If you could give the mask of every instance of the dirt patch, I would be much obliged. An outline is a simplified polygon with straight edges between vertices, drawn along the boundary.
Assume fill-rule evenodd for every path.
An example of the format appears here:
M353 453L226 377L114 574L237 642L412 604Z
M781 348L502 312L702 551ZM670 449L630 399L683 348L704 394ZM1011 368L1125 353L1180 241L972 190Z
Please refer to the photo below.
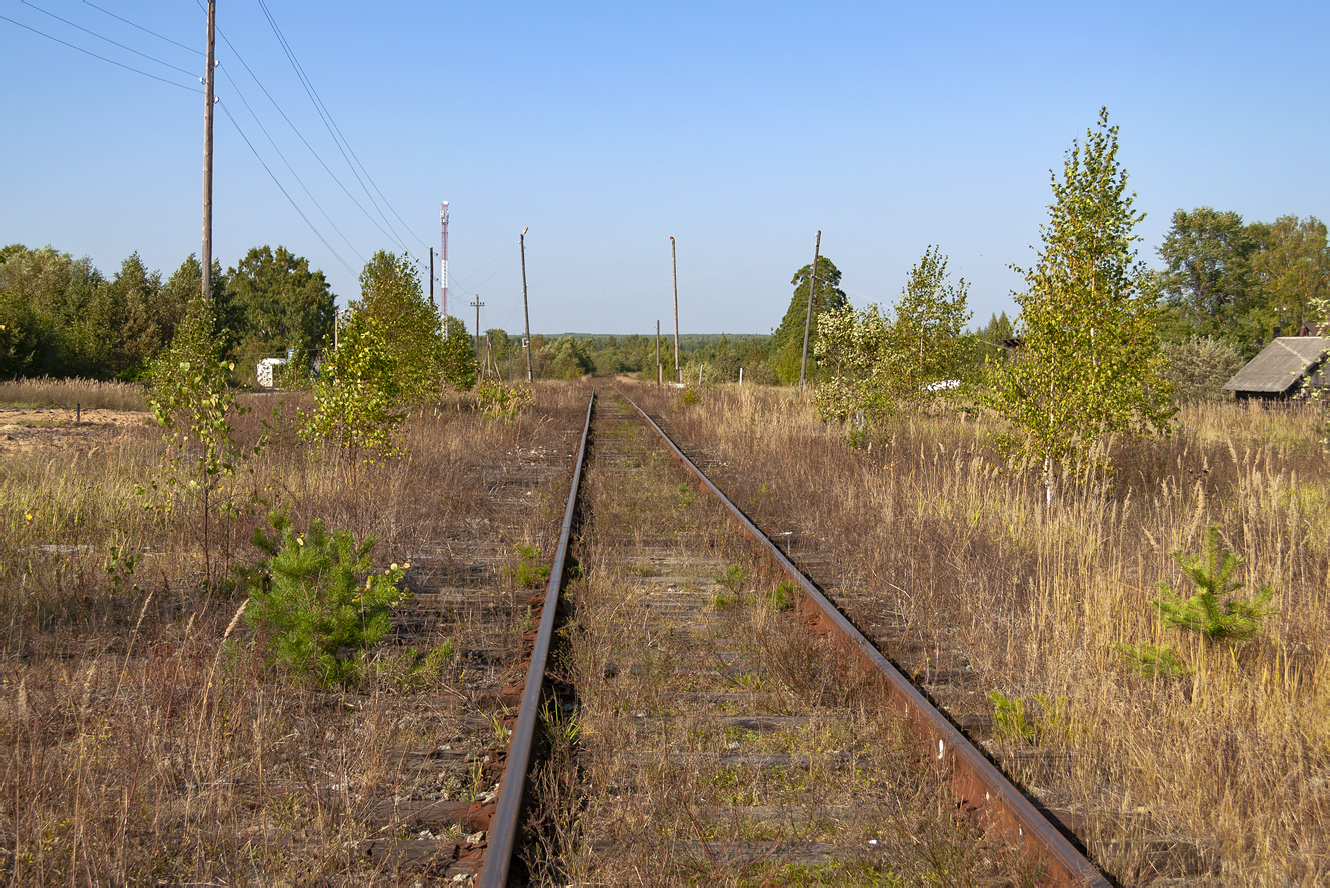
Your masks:
M19 452L42 448L83 449L94 441L102 441L126 428L152 422L151 415L145 412L101 409L88 409L80 411L63 407L28 407L0 406L0 453Z

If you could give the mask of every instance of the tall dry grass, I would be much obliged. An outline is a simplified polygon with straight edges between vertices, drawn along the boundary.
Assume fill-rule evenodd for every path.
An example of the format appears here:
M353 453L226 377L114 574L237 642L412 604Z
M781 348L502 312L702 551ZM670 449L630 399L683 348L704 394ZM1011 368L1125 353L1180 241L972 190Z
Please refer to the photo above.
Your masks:
M148 409L141 384L75 378L63 379L40 377L35 379L23 378L0 381L0 404L51 405L72 408L80 406L84 409L105 409L123 411L144 411Z
M668 393L639 390L679 433L715 462L730 494L772 532L792 531L835 559L848 609L865 625L891 625L898 635L940 650L961 647L979 678L957 707L991 713L987 690L1023 697L1037 720L1036 692L1064 699L1071 726L1045 740L1056 774L1024 774L1028 787L1048 805L1089 818L1090 851L1107 869L1127 883L1146 880L1142 843L1120 842L1130 833L1191 844L1211 878L1223 883L1321 884L1330 879L1330 589L1330 534L1326 509L1330 485L1316 414L1215 405L1184 408L1171 438L1111 444L1109 473L1089 472L1050 509L1037 475L1001 457L989 443L992 419L900 416L875 436L871 450L846 447L844 428L821 424L807 405L788 392L731 388L705 391L701 403L686 408ZM1169 553L1199 553L1207 525L1219 526L1225 545L1244 556L1246 594L1270 584L1279 610L1258 639L1242 647L1210 642L1164 624L1152 604L1160 580L1186 595L1192 593ZM1192 671L1183 679L1146 679L1132 672L1115 646L1142 641L1171 644ZM998 751L1020 754L1022 743L1005 740Z
M114 429L71 452L37 448L0 458L0 825L0 884L62 884L395 882L392 865L357 856L358 842L383 833L369 810L374 800L412 784L401 750L434 748L451 737L464 717L455 669L422 684L389 668L371 671L363 685L341 693L305 689L259 667L245 622L236 618L245 592L222 584L206 590L198 533L189 515L144 512L134 488L153 476L164 454L161 437L147 425ZM380 539L374 557L384 564L422 552L438 553L457 543L494 555L511 549L511 539L540 542L558 522L543 493L522 507L496 503L488 486L497 466L535 451L565 459L567 429L579 423L584 394L559 386L540 389L540 404L510 424L485 421L461 399L411 415L403 429L410 457L376 466L354 490L343 483L341 470L296 435L301 397L252 396L253 412L236 420L238 440L251 445L266 434L270 442L231 492L240 504L254 494L267 501L221 525L215 551L220 575L258 555L247 541L268 507L283 506L301 527L313 519ZM110 572L112 546L141 557L118 587Z

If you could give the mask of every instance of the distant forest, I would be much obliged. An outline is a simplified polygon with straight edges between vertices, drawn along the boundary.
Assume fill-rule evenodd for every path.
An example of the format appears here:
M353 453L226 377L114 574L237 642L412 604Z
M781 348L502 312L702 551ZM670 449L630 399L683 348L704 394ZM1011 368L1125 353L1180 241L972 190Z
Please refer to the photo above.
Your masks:
M1224 379L1278 335L1294 335L1317 318L1330 293L1330 251L1325 224L1316 218L1281 217L1273 222L1246 222L1237 213L1202 207L1179 211L1158 252L1163 269L1135 268L1155 310L1159 339L1180 390L1200 364L1209 378ZM35 250L15 243L0 250L0 379L37 376L140 380L170 342L202 284L200 262L191 254L170 275L148 269L134 252L109 276L90 262L47 246ZM214 340L222 356L236 365L236 382L252 385L258 360L297 354L314 365L333 337L337 301L322 272L283 246L252 247L235 266L211 269ZM773 334L687 333L680 336L679 374L687 381L732 382L739 379L766 384L796 384L803 362L805 321L812 317L807 353L809 378L818 382L834 369L828 362L838 346L822 333L842 327L856 312L839 286L841 271L823 255L815 273L806 265L791 278L792 295L772 294L789 305ZM908 350L919 364L925 340L953 339L954 374L1003 354L1002 342L1022 335L1022 318L995 314L984 325L971 329L965 281L947 284L945 255L926 255L896 304L885 310L870 305L881 348L895 353L911 335L917 339ZM625 335L563 333L531 336L533 374L545 378L575 378L590 374L639 374L652 379L656 372L656 336L652 333ZM397 270L404 299L421 305L432 337L456 336L459 357L488 377L524 379L526 358L520 334L492 328L477 340L461 318L429 321L426 297L412 267L388 253L375 255ZM661 330L660 360L666 380L674 376L673 333ZM362 274L361 287L381 276L370 263ZM811 314L808 305L811 281L816 285ZM841 353L834 372L848 368Z

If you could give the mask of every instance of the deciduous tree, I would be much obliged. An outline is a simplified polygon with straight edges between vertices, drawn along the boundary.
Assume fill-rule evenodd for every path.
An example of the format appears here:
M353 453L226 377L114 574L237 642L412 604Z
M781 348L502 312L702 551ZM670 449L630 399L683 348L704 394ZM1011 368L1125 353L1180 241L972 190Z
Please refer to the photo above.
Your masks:
M826 419L843 419L862 410L866 417L883 417L906 405L922 408L937 399L945 389L969 380L974 374L974 337L962 331L970 316L967 306L967 286L963 279L953 285L947 274L947 258L931 245L913 269L894 309L894 320L885 319L876 303L859 312L849 305L822 318L815 350L827 378L817 386L814 397Z
M358 314L374 320L378 333L396 356L397 382L402 402L415 403L441 390L444 340L439 315L424 297L416 269L406 257L378 250L365 266L360 276L361 298L354 306Z
M968 286L963 278L953 285L947 274L947 259L936 246L930 246L917 264L912 268L909 280L895 306L895 316L889 332L890 349L897 358L898 400L919 405L935 400L945 386L967 382L973 374L975 338L963 332L971 316L967 306Z
M1020 433L1013 441L1042 467L1048 500L1054 499L1060 471L1086 455L1096 441L1109 434L1166 432L1173 412L1168 385L1159 378L1163 363L1156 332L1157 293L1136 254L1134 228L1144 216L1133 209L1135 194L1127 194L1127 174L1118 161L1118 128L1109 125L1107 109L1102 109L1096 126L1066 154L1062 178L1050 174L1054 198L1041 231L1043 246L1033 267L1015 269L1024 276L1026 289L1015 296L1022 309L1017 334L1024 342L1018 359L996 365L990 402Z
M400 374L397 364L398 350L390 348L380 331L378 321L362 311L352 310L339 321L338 346L326 355L314 388L315 410L309 413L301 412L303 438L333 446L349 483L355 485L363 460L389 458L402 452L395 430L405 417L398 406L400 395Z
M1173 215L1171 227L1157 253L1167 264L1161 283L1167 302L1180 310L1187 326L1198 335L1206 336L1230 334L1232 318L1246 306L1255 282L1250 262L1261 243L1237 212L1216 210L1203 205L1189 212L1178 208Z
M250 249L244 258L227 272L229 296L233 304L233 322L239 327L235 332L248 361L267 356L282 356L291 348L309 357L332 332L335 310L335 298L322 272L310 269L307 258L294 255L283 246L273 249L267 245Z

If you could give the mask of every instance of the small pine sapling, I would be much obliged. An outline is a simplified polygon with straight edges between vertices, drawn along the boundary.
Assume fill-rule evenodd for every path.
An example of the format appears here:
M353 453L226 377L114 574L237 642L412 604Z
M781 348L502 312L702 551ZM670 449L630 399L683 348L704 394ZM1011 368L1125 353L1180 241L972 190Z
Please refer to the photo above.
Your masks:
M1255 598L1247 602L1230 596L1243 587L1233 577L1243 561L1236 553L1223 551L1220 544L1218 527L1211 526L1207 528L1203 553L1198 556L1187 556L1179 549L1171 553L1183 574L1200 590L1185 601L1161 580L1157 587L1163 597L1155 599L1153 603L1165 620L1182 628L1200 632L1210 640L1249 641L1261 630L1263 619L1277 611L1269 606L1274 591L1268 586L1258 590Z
M378 643L390 628L391 608L410 595L399 585L409 565L393 564L382 572L371 572L371 552L376 542L372 536L359 543L344 529L329 534L318 520L311 521L308 533L297 533L288 516L276 513L269 516L273 537L256 528L253 542L265 555L248 574L250 593L246 618L262 642L268 665L283 664L295 675L328 687L345 686L359 677L359 661L338 656L340 651L363 651Z

